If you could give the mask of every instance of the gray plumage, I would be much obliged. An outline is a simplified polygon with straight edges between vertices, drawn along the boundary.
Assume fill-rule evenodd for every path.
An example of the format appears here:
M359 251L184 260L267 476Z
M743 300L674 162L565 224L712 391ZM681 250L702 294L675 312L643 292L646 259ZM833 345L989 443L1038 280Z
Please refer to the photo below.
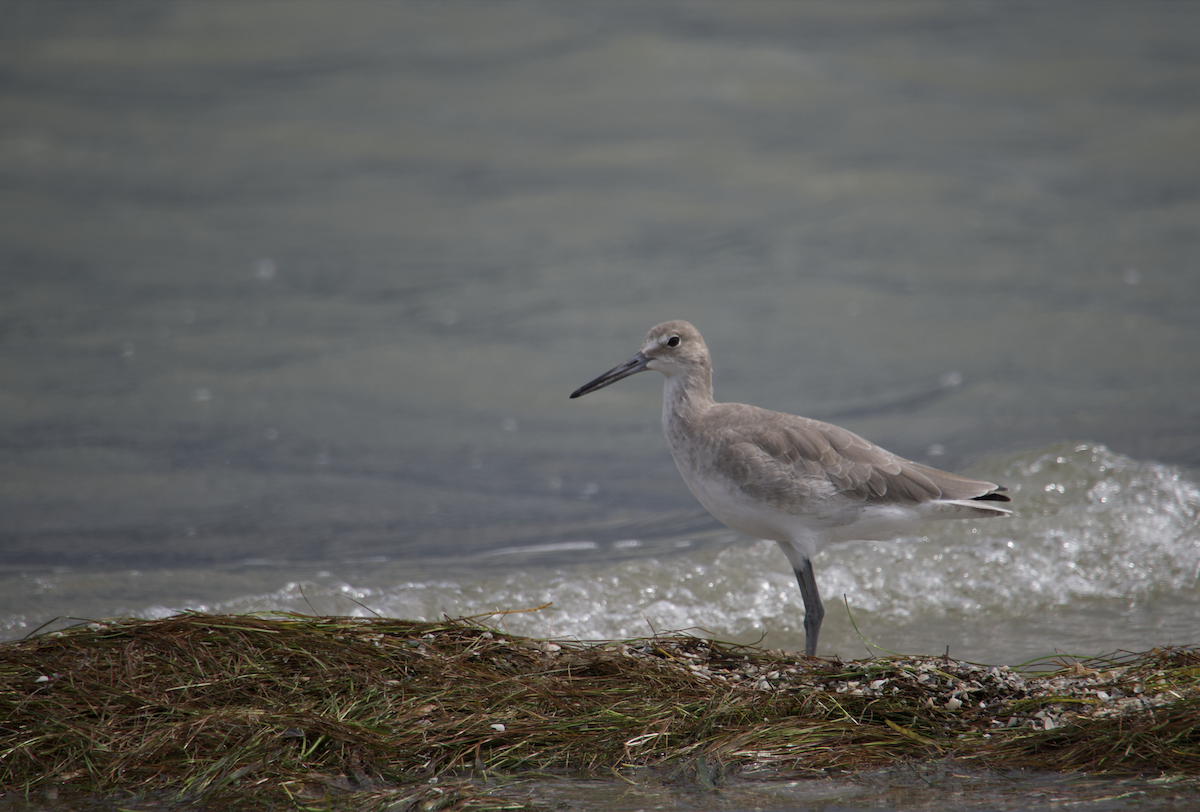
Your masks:
M649 368L665 374L663 428L673 459L690 490L717 519L738 532L777 541L793 565L805 604L806 654L815 655L823 609L810 562L829 542L856 539L888 540L906 534L927 520L945 518L978 518L1008 515L1011 511L997 504L1010 501L1001 485L952 474L901 458L845 429L824 422L746 405L716 403L712 397L710 354L698 330L686 321L668 321L653 328L635 357L576 390L570 397L576 398Z

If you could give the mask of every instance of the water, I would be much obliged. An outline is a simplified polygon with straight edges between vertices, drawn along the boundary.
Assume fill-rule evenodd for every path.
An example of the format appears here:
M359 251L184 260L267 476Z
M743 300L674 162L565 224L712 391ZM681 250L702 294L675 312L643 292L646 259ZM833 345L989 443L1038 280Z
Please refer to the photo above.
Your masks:
M928 536L885 542L860 542L833 546L816 560L818 579L829 605L820 652L849 659L881 653L943 653L982 663L1016 663L1058 651L1079 655L1145 650L1148 644L1195 644L1200 602L1200 485L1175 467L1137 462L1098 445L1066 444L975 471L1010 483L1020 511L1014 518L932 525ZM218 568L192 567L167 570L27 572L8 576L5 590L23 613L7 618L9 636L57 612L77 618L127 613L156 618L183 609L212 612L284 611L361 616L380 615L420 619L481 615L516 634L593 640L644 637L657 632L687 630L731 641L792 650L803 649L803 609L790 567L775 544L717 531L690 538L628 539L606 544L578 537L556 544L498 548L476 558L290 564L251 560Z
M1190 809L1198 797L1194 780L1132 780L1120 781L1073 778L1022 771L1003 773L967 770L949 763L907 766L862 774L850 779L811 779L798 781L729 779L714 791L677 780L670 785L671 795L664 795L663 785L644 780L633 786L609 782L535 782L528 790L529 797L550 806L560 799L579 810L610 810L621 812L652 809L685 810L735 810L847 812L854 810L914 810L936 808L998 812L1060 809L1066 806L1100 812L1133 809Z
M1011 520L931 526L922 538L839 546L821 555L816 573L828 605L821 652L857 658L872 648L1009 663L1056 651L1093 653L1197 642L1200 446L1200 168L1195 7L1189 4L770 4L272 4L5 3L0 15L0 638L17 638L60 616L282 610L430 617L549 607L491 618L516 632L603 639L693 628L728 640L800 648L798 593L780 551L721 529L685 491L659 433L660 382L645 374L576 402L566 394L632 354L653 323L683 317L700 327L714 355L716 397L835 421L908 458L1006 483L1019 513Z

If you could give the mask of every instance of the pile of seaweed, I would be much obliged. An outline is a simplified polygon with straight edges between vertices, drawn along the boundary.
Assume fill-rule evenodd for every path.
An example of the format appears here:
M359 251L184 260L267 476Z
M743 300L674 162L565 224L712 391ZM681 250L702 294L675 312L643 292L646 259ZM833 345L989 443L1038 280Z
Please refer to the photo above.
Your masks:
M740 646L682 634L607 643L519 638L471 619L432 622L334 617L182 615L162 619L95 622L0 645L0 786L9 793L52 798L63 792L124 799L125 805L237 803L238 808L521 809L525 802L488 787L533 774L610 774L637 768L690 769L707 784L734 773L769 769L775 775L810 776L878 768L914 760L949 759L993 770L1029 767L1121 775L1200 774L1200 648L1174 648L1085 660L1064 657L1033 663L1038 669L981 666L939 657L908 657L842 662Z

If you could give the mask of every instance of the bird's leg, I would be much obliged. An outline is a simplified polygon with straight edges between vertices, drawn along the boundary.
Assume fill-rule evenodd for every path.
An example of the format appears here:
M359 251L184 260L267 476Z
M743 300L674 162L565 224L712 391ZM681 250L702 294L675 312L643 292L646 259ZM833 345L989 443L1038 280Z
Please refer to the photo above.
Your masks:
M797 579L805 608L804 627L806 635L806 655L816 656L818 638L824 615L824 608L819 593L812 567L811 560L805 556L794 569Z

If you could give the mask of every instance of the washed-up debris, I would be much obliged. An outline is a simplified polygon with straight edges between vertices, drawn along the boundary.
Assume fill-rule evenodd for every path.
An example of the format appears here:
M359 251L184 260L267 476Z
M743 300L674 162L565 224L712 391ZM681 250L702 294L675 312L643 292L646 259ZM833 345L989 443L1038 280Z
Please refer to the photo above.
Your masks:
M127 809L152 797L235 804L244 809L315 803L362 810L419 808L516 809L523 803L495 792L478 792L479 780L554 772L584 774L702 764L710 782L739 771L811 776L884 767L911 760L951 759L992 769L1023 768L1129 775L1200 774L1200 649L1173 648L1087 659L1054 656L1022 668L984 666L938 657L904 657L845 662L740 646L684 635L601 642L526 639L464 619L436 623L375 619L185 614L165 619L98 622L0 645L0 786L11 792L79 792L128 798Z

